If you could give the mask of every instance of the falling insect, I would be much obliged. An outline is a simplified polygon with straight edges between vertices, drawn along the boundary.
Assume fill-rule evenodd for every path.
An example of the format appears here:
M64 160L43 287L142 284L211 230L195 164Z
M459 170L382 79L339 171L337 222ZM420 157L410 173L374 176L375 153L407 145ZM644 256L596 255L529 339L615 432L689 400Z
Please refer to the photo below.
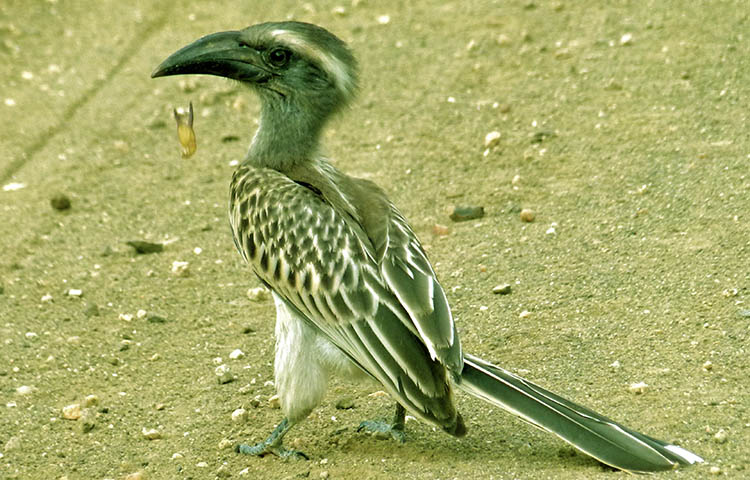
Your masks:
M195 133L193 129L193 122L194 114L192 102L190 102L188 111L186 114L182 108L173 110L174 116L177 123L177 130L178 136L181 146L181 152L182 158L189 158L194 154L197 148Z

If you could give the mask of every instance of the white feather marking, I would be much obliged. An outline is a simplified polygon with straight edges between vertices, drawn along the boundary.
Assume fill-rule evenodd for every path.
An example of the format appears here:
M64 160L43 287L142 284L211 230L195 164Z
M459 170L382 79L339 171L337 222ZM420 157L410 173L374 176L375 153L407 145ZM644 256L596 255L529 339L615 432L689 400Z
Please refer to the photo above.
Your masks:
M337 88L347 97L353 93L354 87L354 82L344 62L340 59L320 49L306 41L303 37L294 32L282 29L275 29L270 34L278 40L319 64L319 65L333 81Z

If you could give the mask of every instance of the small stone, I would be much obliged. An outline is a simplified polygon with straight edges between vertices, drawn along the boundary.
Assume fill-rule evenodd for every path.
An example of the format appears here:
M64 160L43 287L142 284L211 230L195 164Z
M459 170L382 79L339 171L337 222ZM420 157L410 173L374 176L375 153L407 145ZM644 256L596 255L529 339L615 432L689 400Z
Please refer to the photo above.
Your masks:
M619 360L615 360L614 362L609 365L609 367L616 369L621 367L621 362L620 364Z
M239 349L235 349L229 354L229 358L232 359L237 359L241 358L245 356L244 352L241 352L243 351Z
M143 241L134 240L125 242L128 245L135 249L137 254L146 254L157 253L162 252L164 248L163 244Z
M499 46L504 47L505 47L511 44L511 40L509 36L505 34L500 34L496 37L496 41Z
M143 426L142 432L142 436L147 439L150 440L162 439L162 434L158 430L154 428L148 429L144 427Z
M519 318L526 318L530 316L531 316L531 312L527 311L528 310L524 310L519 314Z
M728 434L724 429L720 429L714 434L713 438L716 443L722 444L727 442L728 438Z
M231 415L231 418L233 422L240 423L246 423L248 418L248 412L243 408L238 408L240 409L236 409Z
M323 479L328 479L329 477L329 472L327 471L321 471L319 475L320 478Z
M505 284L501 284L496 286L492 289L492 293L494 294L505 295L510 294L512 291L512 287L510 284L506 283Z
M483 207L465 206L456 206L453 211L450 215L450 219L455 222L465 221L475 219L482 218L485 213Z
M709 371L713 369L713 365L711 361L709 360L708 360L703 364L702 368L707 371Z
M632 33L626 33L621 36L620 41L620 45L631 45L633 41L633 37Z
M40 301L46 303L46 302L50 302L53 300L53 296L49 294L46 294L41 297Z
M434 226L433 224L433 234L437 236L446 236L451 233L450 232L450 228L444 225L439 224L435 224Z
M16 393L23 396L29 395L33 393L35 389L34 387L25 385L22 385L16 389Z
M521 221L528 223L529 223L533 222L535 218L535 214L533 210L529 209L522 209L520 213L520 217Z
M488 133L487 133L484 140L484 144L485 148L491 148L495 146L499 141L501 137L501 133L497 131L493 131Z
M269 398L268 403L269 407L273 409L280 409L280 398L278 394L275 394Z
M172 460L177 460L185 457L184 456L184 455L178 452L175 452L171 457Z
M185 261L173 261L172 263L171 272L175 275L180 277L184 277L189 276L189 262Z
M60 211L67 210L71 208L71 203L70 199L65 195L60 193L55 195L50 199L50 203L53 209Z
M84 400L83 405L84 403L84 407L91 407L99 404L99 398L95 395L91 394L93 395L87 395Z
M220 442L219 441L218 448L222 450L227 449L233 447L234 443L233 441L227 438L223 438Z
M521 176L517 174L512 178L511 183L512 185L516 186L520 184L521 182Z
M25 338L26 338L29 340L35 340L38 338L38 334L35 332L28 332L25 334Z
M214 369L217 376L217 380L219 384L224 384L232 382L234 378L231 373L230 368L226 365L220 365Z
M68 296L75 297L80 297L84 294L83 293L81 289L68 289L67 294Z
M266 300L270 297L270 292L265 287L261 286L260 287L256 287L248 289L247 295L250 300L254 302L261 302Z
M226 464L222 464L217 470L216 475L219 478L226 478L231 476L231 472L229 470L227 465Z
M545 232L546 235L555 235L556 233L556 229L554 226L550 226Z
M19 437L17 436L11 436L6 442L4 446L4 451L7 452L14 450L20 449L21 445L21 441Z
M88 408L81 411L81 415L79 419L81 430L83 433L87 433L94 429L96 425L96 412L92 409Z
M644 394L647 390L650 387L644 382L638 382L630 385L629 388L630 392L635 394L637 395Z
M80 404L76 403L72 404L66 406L62 408L62 415L64 419L71 420L78 420L81 416L81 408Z
M335 407L337 409L342 410L351 409L355 407L354 400L350 397L342 397L336 402Z
M200 468L204 468L208 467L208 463L204 461L203 461L196 463L196 467Z
M128 142L127 142L123 140L115 140L113 143L113 148L118 151L122 153L128 153L130 149Z
M244 476L248 475L250 471L249 472L249 467L247 467L245 468L239 472L238 473L239 476Z
M381 15L376 18L377 22L382 25L385 25L389 23L391 19L389 15Z
M88 303L84 309L84 315L88 318L95 316L99 316L100 313L97 304L93 303Z
M145 480L145 477L146 478L144 473L140 471L138 471L129 474L125 476L123 480Z
M147 322L150 323L162 324L167 322L167 319L161 316L154 314L149 314L147 317Z
M712 475L719 475L721 474L721 470L720 467L716 466L712 466L711 468L710 466L709 473Z

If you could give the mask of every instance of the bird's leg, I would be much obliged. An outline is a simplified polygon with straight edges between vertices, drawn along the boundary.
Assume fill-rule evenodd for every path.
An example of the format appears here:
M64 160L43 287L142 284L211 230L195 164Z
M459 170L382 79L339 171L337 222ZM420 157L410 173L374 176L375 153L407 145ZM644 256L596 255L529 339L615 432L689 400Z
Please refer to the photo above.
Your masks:
M366 431L371 433L376 436L389 436L399 443L404 443L406 439L405 430L405 409L401 404L397 403L396 408L392 422L390 423L383 421L363 421L359 426L357 431Z
M239 453L251 455L262 456L269 454L273 454L279 457L284 458L309 459L304 453L292 449L288 449L282 445L283 436L293 427L294 423L289 423L288 419L284 418L280 424L276 427L267 439L257 444L252 446L244 444L239 444L235 446L235 451Z

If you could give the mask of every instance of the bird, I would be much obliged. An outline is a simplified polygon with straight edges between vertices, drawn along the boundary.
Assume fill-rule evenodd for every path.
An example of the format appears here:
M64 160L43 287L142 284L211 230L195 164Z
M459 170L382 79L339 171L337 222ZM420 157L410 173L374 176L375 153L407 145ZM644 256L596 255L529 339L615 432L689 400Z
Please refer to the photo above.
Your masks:
M610 467L634 473L654 472L702 462L702 458L682 447L642 434L463 350L447 296L414 230L381 188L372 181L349 176L334 166L324 152L320 139L329 120L350 106L359 89L358 64L348 44L323 27L299 21L264 22L241 29L208 34L169 55L151 74L152 78L179 75L202 74L230 78L257 94L260 101L259 124L246 155L232 175L229 198L229 220L236 249L261 282L270 290L276 307L274 381L284 417L267 439L254 445L238 444L236 451L249 455L309 458L302 452L285 447L282 440L292 427L303 421L322 402L330 376L376 382L397 402L393 422L364 421L358 429L382 433L403 442L406 413L460 438L469 430L455 403L455 390L464 391L557 436Z

